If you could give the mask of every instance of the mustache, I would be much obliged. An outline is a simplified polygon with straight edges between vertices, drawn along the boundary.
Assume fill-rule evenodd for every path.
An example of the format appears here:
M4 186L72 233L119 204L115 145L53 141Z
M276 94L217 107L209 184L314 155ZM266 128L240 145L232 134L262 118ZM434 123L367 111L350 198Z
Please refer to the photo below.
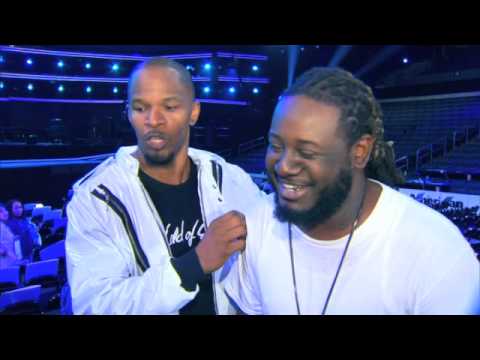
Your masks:
M300 178L296 176L291 176L281 177L276 174L271 175L267 174L268 179L271 185L273 185L273 179L277 184L281 182L284 183L290 183L299 186L310 186L312 185L312 181L307 180L309 179Z

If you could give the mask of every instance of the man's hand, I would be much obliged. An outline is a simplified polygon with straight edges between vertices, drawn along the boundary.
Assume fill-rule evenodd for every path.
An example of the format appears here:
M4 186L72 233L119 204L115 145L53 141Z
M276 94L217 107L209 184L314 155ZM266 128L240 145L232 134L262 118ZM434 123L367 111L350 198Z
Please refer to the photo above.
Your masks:
M247 229L244 215L236 211L231 211L212 221L202 239L195 249L199 258L200 264L205 274L210 273L220 268L234 252L244 250L246 243Z

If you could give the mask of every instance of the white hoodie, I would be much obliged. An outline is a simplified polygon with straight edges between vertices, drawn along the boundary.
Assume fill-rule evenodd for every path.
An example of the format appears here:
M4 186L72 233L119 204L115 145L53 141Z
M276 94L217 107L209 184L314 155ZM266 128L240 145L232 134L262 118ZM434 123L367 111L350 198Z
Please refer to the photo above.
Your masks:
M120 147L115 155L107 159L74 185L74 195L67 207L68 223L66 242L66 259L68 280L71 289L73 312L77 314L178 314L179 310L194 298L199 290L199 286L192 292L186 291L181 285L181 279L170 262L171 256L162 222L146 190L138 177L139 163L132 155L137 146ZM199 199L203 217L207 225L216 218L231 210L243 212L265 195L253 182L249 175L239 167L228 163L216 154L197 149L189 148L189 155L198 168ZM234 312L223 289L223 282L236 258L236 253L224 266L213 274L215 307L217 314L228 314Z

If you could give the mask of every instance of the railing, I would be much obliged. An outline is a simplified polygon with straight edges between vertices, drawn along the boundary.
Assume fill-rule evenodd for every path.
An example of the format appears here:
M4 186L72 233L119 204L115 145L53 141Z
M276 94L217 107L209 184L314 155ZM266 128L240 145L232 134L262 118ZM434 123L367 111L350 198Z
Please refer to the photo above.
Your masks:
M406 177L409 167L409 161L408 156L403 156L395 161L395 165L397 169L399 169Z
M238 150L238 154L242 154L245 153L250 150L258 148L263 146L266 144L266 140L264 136L262 136L255 139L246 142L239 145Z
M431 162L433 159L433 144L429 144L421 147L417 149L416 154L415 160L416 171L418 171L420 165L426 162L423 161L428 158Z
M432 162L434 157L440 156L445 156L449 150L453 150L459 146L467 143L476 136L478 136L480 132L480 121L479 124L467 126L461 130L453 130L452 134L443 137L431 143L418 148L415 153L415 169L417 173L420 166L428 161ZM451 141L451 146L448 145Z
M113 153L104 154L90 156L71 158L42 159L11 160L0 160L0 169L25 168L51 167L56 166L65 166L94 164L98 164L114 154Z

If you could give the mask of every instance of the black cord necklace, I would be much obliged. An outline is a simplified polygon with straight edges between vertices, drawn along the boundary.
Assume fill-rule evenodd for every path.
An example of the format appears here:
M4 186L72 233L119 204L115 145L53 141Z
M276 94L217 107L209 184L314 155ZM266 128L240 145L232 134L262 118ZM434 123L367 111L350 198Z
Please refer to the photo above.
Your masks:
M331 296L336 283L337 279L345 258L348 248L353 236L355 230L358 224L359 219L361 211L364 201L366 193L367 184L368 180L366 180L363 190L361 201L354 221L352 225L352 228L350 233L339 263L334 279L330 287L321 315L325 315L329 302ZM288 222L289 242L289 246L291 263L292 275L296 305L298 315L301 315L297 288L296 279L294 260L293 246L292 241L292 235L291 224L292 223Z

